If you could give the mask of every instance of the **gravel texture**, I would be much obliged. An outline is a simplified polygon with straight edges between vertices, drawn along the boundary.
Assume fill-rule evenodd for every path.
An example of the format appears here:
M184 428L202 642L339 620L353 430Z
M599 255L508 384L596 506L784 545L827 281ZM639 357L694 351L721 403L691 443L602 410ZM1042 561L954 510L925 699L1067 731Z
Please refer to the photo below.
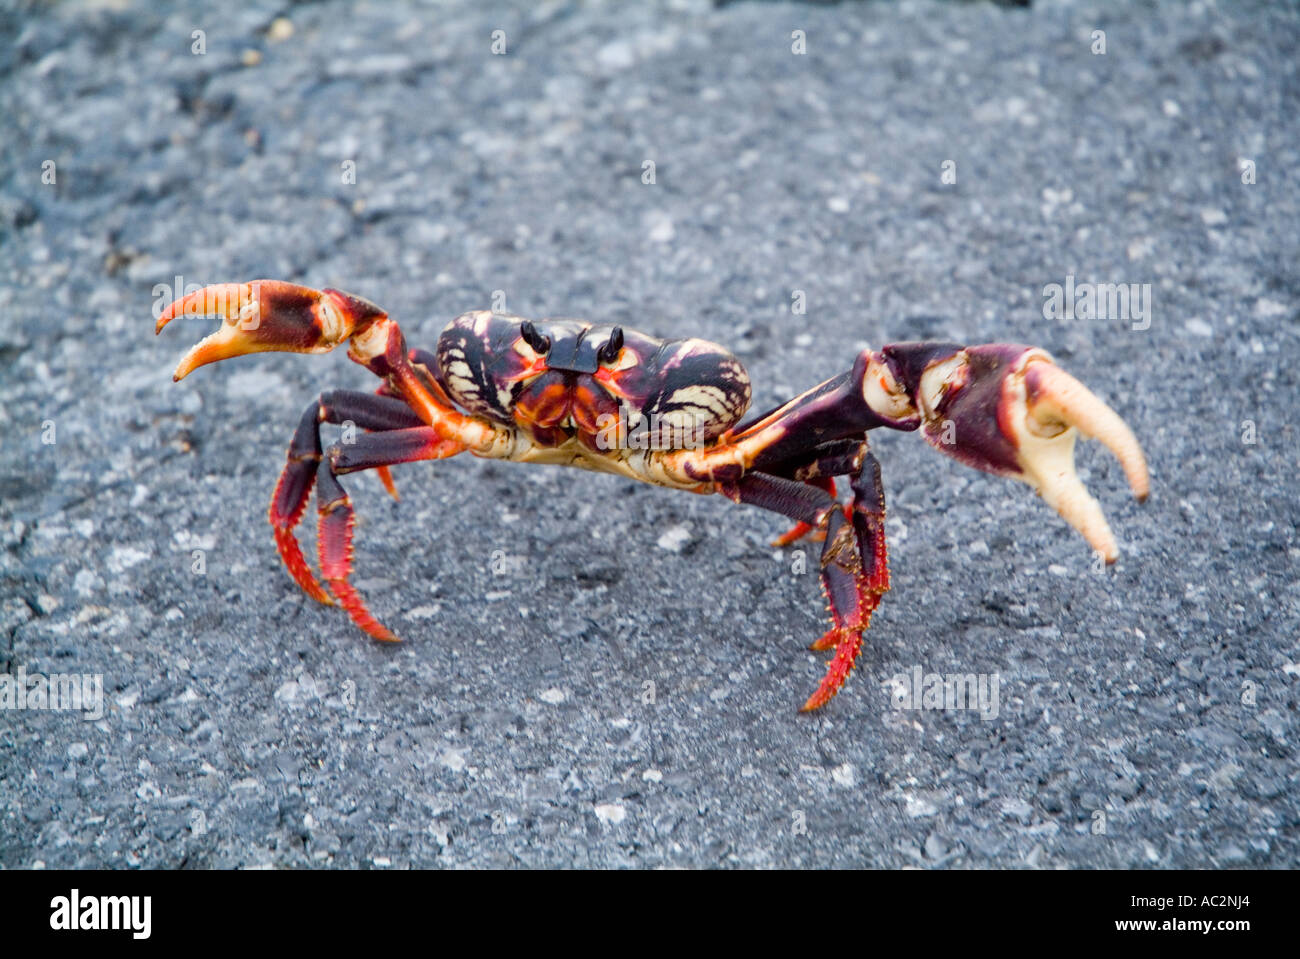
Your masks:
M1300 613L1296 432L1300 227L1300 13L1269 3L838 4L244 4L223 15L137 1L0 12L0 661L9 673L103 675L104 716L29 709L0 716L0 865L7 867L590 866L1295 867ZM1146 445L1155 489L1145 506L1130 499L1115 461L1089 445L1080 459L1122 542L1121 562L1100 576L1083 541L1023 486L967 470L906 435L881 436L894 578L856 672L838 699L813 718L795 712L824 672L816 577L767 544L783 525L767 513L572 471L459 459L398 468L399 504L369 474L350 481L360 511L356 583L407 643L384 648L299 592L279 565L264 513L296 417L320 389L374 383L342 355L245 357L171 384L175 360L215 322L184 318L155 339L151 312L186 284L269 277L347 289L382 303L423 346L457 313L494 304L527 316L580 316L730 344L749 366L762 408L845 368L861 345L925 338L1039 343L1116 407ZM999 712L895 710L890 678L913 672L999 674ZM1124 319L1044 319L1045 286L1075 281L1151 284L1149 327Z

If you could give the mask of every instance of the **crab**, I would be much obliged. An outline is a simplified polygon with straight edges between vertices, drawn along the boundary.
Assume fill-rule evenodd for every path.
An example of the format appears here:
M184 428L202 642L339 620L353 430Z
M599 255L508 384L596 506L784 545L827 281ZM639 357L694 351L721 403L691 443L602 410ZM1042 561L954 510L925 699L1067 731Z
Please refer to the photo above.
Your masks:
M878 428L920 432L933 448L973 468L1026 482L1109 564L1118 558L1118 546L1097 501L1088 493L1074 469L1074 446L1079 433L1102 442L1117 458L1137 499L1146 499L1150 481L1142 449L1123 419L1037 347L1010 344L900 343L860 351L852 367L763 414L745 420L752 389L744 365L724 347L702 339L660 339L621 326L566 320L531 321L508 313L479 310L452 319L431 351L408 348L401 329L381 308L356 295L271 280L211 285L177 299L159 315L156 333L180 315L219 316L224 324L186 353L174 373L177 382L200 366L263 350L321 354L347 342L349 357L381 379L376 392L328 390L310 403L300 418L268 512L279 554L293 579L313 600L341 606L361 630L380 642L398 638L374 617L352 584L354 508L339 477L372 469L395 498L391 466L464 454L515 462L576 467L697 494L716 494L784 516L795 525L774 543L785 547L804 537L821 540L820 579L831 622L810 649L833 652L823 680L801 709L818 710L836 695L854 667L873 613L890 585L881 467L869 447L867 434ZM319 579L305 559L295 533L315 487L317 503ZM322 448L322 423L359 426L351 441ZM847 478L848 503L838 499L835 480Z

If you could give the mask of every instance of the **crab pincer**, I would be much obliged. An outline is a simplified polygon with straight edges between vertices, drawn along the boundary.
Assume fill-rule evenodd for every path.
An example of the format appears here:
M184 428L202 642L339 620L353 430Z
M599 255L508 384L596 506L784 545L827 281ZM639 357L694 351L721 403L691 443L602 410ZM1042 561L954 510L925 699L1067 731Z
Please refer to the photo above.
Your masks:
M1115 412L1073 377L1060 368L1044 350L1021 345L993 344L964 348L948 358L931 362L919 375L915 395L922 416L924 437L934 448L974 468L1026 482L1069 523L1108 564L1119 558L1118 546L1101 509L1079 479L1074 462L1074 446L1079 434L1098 440L1118 459L1135 498L1143 502L1149 493L1149 473L1141 447L1131 430Z
M234 357L259 352L325 353L352 337L365 334L374 324L386 319L386 313L365 299L331 289L321 291L280 281L259 280L246 283L227 283L208 286L175 300L158 318L154 332L159 333L177 316L217 316L224 321L222 326L191 349L178 364L173 379L177 382L198 367Z

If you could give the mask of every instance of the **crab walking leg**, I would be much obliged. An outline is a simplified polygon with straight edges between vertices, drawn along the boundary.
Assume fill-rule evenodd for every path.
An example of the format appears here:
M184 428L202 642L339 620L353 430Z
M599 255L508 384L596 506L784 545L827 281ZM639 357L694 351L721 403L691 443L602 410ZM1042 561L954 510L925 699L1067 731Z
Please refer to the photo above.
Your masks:
M331 446L317 466L318 544L321 572L333 594L359 627L376 640L394 642L399 639L371 614L362 598L349 581L352 568L355 517L351 499L337 478L339 474L369 469L381 469L400 463L446 458L464 451L464 446L444 440L433 427L416 426L364 434L357 437L354 443Z
M421 421L401 398L386 392L385 385L381 384L374 394L362 394L351 391L332 391L322 394L322 404L329 411L321 413L325 421L345 426L350 423L370 432L391 431L420 425ZM394 500L400 500L388 466L379 466L376 470L386 490Z
M369 469L380 469L391 465L448 458L465 451L463 446L444 440L433 427L416 426L387 432L366 434L356 437L354 442L342 445L336 444L328 450L327 457L336 476Z
M397 490L390 469L387 465L375 469L385 489L394 501L401 501ZM387 391L387 384L381 383L374 392L379 397L400 399ZM416 425L414 422L408 425Z
M269 517L280 556L293 578L308 595L327 606L332 604L329 595L319 584L306 562L294 531L304 513L316 478L317 466L321 459L320 423L341 424L352 423L366 430L392 430L419 424L419 418L400 400L350 391L326 391L304 411L289 447L286 464L277 483L269 509Z
M834 477L855 475L860 471L865 443L858 437L827 443L813 449L809 455L789 462L770 465L766 456L760 456L753 468L782 477L796 479L825 490L833 497L837 496ZM785 547L810 534L813 541L825 541L826 529L814 530L806 523L798 522L794 527L772 542L774 546Z
M817 691L806 702L801 710L810 712L823 706L839 691L850 673L862 647L862 635L889 584L884 526L884 507L878 464L870 453L862 449L856 457L862 468L853 478L854 501L848 508L841 508L837 501L820 487L777 476L752 471L736 484L720 484L720 491L734 500L777 512L814 528L825 527L826 535L821 558L821 582L832 622L826 633L809 648L816 650L835 649L835 654Z
M422 375L425 387L434 393L435 397L443 406L452 407L452 403L435 379L432 371L436 368L436 359L426 351L412 348L408 355L410 363ZM376 470L385 488L394 500L400 500L389 466L379 466ZM376 395L386 397L401 399L401 392L394 389L386 379L375 391ZM406 425L411 426L419 425L418 416L416 421Z
M321 604L332 605L332 600L316 579L306 561L294 531L304 513L316 480L317 467L321 459L321 447L319 435L320 409L319 401L315 401L304 411L289 446L286 463L277 482L271 501L268 518L272 526L277 549L286 568L303 591Z
M864 452L862 471L853 478L853 499L842 526L838 521L840 514L834 512L828 525L827 546L823 553L823 579L831 604L834 627L810 648L817 650L834 648L835 652L821 685L800 709L806 712L818 709L836 695L852 670L862 647L862 634L869 626L873 614L890 585L886 537L884 528L885 508L879 463L871 453ZM835 613L846 608L850 611L848 615Z
M793 544L806 536L813 534L814 541L818 538L816 526L802 520L797 520L791 528L771 541L770 545L782 548ZM805 482L809 485L822 490L830 497L835 498L836 490L834 478L829 476L810 479ZM826 535L825 530L820 530L820 538L824 541Z
M318 548L321 571L332 593L358 626L374 639L386 642L399 642L399 638L386 628L370 613L361 597L349 581L352 564L353 547L352 543L355 517L350 497L338 481L328 459L322 459L317 468Z

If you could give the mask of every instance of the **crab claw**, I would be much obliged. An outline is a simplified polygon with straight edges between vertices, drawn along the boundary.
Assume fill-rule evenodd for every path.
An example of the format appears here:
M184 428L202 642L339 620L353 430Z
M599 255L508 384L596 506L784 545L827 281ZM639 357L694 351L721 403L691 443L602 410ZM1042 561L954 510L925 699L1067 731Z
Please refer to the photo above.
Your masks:
M958 349L946 358L930 356L914 392L927 441L938 450L978 469L1022 480L1034 489L1111 564L1119 557L1117 544L1099 505L1079 479L1074 466L1074 444L1079 433L1100 441L1116 456L1138 501L1145 500L1150 488L1145 457L1134 434L1118 415L1083 385L1058 367L1044 350L1020 345L992 344Z
M377 322L386 318L386 313L365 299L331 289L321 291L280 281L260 280L249 283L228 283L208 286L172 302L157 319L156 334L179 315L218 316L224 321L222 327L192 348L181 360L173 376L178 381L198 367L236 356L267 351L325 353L351 337L364 335Z

